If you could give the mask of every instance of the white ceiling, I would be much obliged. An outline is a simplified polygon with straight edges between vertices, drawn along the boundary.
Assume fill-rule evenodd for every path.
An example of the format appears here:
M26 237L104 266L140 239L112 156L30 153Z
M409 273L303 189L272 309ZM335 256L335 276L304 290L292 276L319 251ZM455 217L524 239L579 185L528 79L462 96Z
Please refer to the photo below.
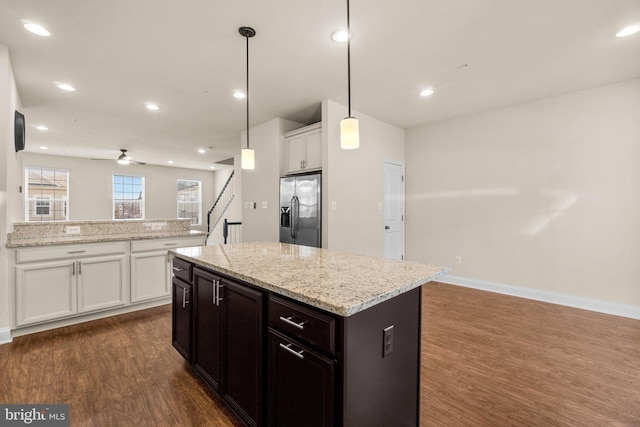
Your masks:
M120 148L126 148L135 160L162 165L173 159L175 166L204 169L239 152L241 131L246 127L245 101L232 98L233 90L245 88L245 40L237 31L242 24L254 27L258 34L250 40L250 108L252 126L279 116L306 124L320 120L320 103L324 98L347 104L346 44L337 44L329 37L334 30L346 26L346 0L0 0L0 43L8 47L27 124L27 151L39 152L39 146L48 146L47 153L92 158L117 158ZM640 0L351 0L352 52L352 108L406 129L423 124L624 80L640 77L640 33L625 39L614 37L619 28L640 22ZM22 18L42 24L51 32L51 37L40 37L23 29ZM58 89L54 82L70 82L78 91L69 94ZM433 87L436 93L427 99L417 95L424 87ZM144 109L144 102L157 102L161 108L157 113ZM35 129L36 124L48 125L46 133ZM214 147L199 155L196 149Z

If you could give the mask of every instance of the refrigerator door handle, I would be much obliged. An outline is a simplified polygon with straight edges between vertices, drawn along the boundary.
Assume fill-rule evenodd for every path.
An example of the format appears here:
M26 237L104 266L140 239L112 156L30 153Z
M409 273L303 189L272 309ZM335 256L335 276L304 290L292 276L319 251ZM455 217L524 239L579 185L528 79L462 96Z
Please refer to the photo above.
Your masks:
M291 217L290 219L291 223L290 232L292 238L297 238L298 231L299 211L299 200L297 196L292 196L290 204L291 208L291 214L290 212Z

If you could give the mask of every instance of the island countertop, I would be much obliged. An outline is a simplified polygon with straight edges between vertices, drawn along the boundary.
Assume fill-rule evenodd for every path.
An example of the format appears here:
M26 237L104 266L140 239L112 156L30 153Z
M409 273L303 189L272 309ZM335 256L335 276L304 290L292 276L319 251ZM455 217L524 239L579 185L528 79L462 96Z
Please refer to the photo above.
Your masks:
M182 248L169 251L175 256L234 278L341 316L349 316L418 287L449 272L446 267L427 265L413 262L392 260L291 244L268 242L248 243Z

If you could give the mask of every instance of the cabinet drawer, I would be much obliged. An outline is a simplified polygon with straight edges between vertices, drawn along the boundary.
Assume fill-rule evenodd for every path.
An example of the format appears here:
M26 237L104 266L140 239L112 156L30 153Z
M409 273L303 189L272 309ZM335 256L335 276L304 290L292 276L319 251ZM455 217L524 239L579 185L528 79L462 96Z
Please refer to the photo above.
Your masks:
M295 303L270 294L268 306L268 310L269 326L274 328L324 351L335 354L335 319L329 316Z
M20 249L16 249L16 263L20 263L72 258L88 257L92 256L118 254L125 253L126 247L124 242L115 242L111 243L88 244L70 245L62 245L48 246Z
M172 265L173 276L181 279L185 282L191 284L192 282L192 278L193 266L191 263L175 257L173 259L173 267Z
M167 250L180 247L201 246L203 245L203 236L198 236L196 237L182 237L171 239L150 239L131 241L131 252L140 252L160 250Z

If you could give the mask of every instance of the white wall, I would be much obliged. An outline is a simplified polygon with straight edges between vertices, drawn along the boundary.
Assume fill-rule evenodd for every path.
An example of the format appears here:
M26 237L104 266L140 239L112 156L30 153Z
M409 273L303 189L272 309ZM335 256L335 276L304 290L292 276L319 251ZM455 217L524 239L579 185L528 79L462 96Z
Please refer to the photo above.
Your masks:
M383 184L383 161L392 161L399 164L405 164L405 131L401 129L357 111L352 111L352 115L359 120L360 136L360 148L353 150L344 150L340 148L339 122L347 115L347 107L327 99L322 105L324 170L323 179L323 216L325 220L323 232L323 246L330 249L377 256L382 256L383 223L382 214ZM337 209L331 208L334 202Z
M16 216L20 206L16 201L18 193L19 182L16 177L21 169L22 153L15 153L14 146L14 110L20 110L21 106L7 47L0 45L0 343L10 339L10 317L8 257L8 252L6 248L6 241L7 233L13 229L12 224L17 220Z
M406 172L407 196L407 257L411 260L453 266L453 275L479 280L640 307L640 78L630 81L537 101L437 124L415 128L407 132ZM455 265L455 256L462 256L462 265Z
M256 165L254 170L241 170L242 180L242 197L243 203L242 216L243 242L258 241L279 241L279 194L281 150L284 133L302 126L302 124L277 118L250 129L250 147L255 150L255 159ZM241 137L242 148L246 146L246 130ZM246 208L246 203L250 204L250 208ZM252 208L254 202L257 208ZM266 202L266 209L262 206Z
M202 225L191 228L206 231L206 210L212 205L215 196L214 175L212 171L208 171L150 165L119 165L116 161L86 159L25 152L23 158L25 167L45 167L66 169L70 171L69 196L69 220L97 220L112 219L112 174L127 174L145 177L145 217L150 219L163 218L175 218L177 214L176 193L176 179L202 180ZM23 216L20 220L25 221Z

